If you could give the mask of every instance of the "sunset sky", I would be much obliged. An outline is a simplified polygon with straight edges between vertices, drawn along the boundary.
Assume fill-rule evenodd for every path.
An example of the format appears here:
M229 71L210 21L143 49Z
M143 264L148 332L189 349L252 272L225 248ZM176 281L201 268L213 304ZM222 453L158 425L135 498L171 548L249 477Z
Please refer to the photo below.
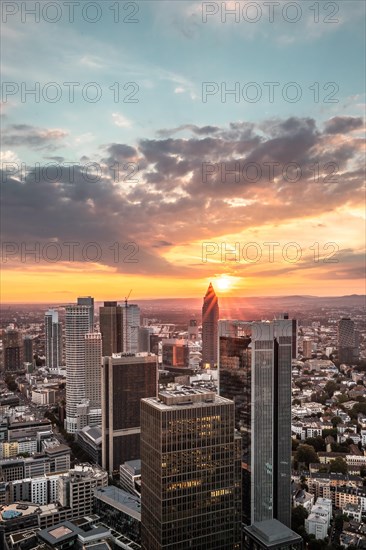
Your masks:
M221 2L174 1L122 2L103 1L86 11L75 5L74 22L62 2L58 15L52 8L37 21L23 13L7 13L2 25L2 246L2 302L67 302L79 295L93 295L96 300L121 299L133 287L133 299L144 298L203 296L210 280L221 295L255 296L305 294L324 296L365 293L365 188L363 127L365 113L364 66L364 1L318 2L319 15L310 9L314 2L298 1L302 14L282 0L270 23L268 10L261 1L261 14L254 14L254 2L240 1L239 20L220 12ZM39 98L24 91L39 86ZM36 256L25 256L25 248L36 248ZM74 83L74 102L70 98L70 82ZM235 8L235 2L226 2L228 10Z

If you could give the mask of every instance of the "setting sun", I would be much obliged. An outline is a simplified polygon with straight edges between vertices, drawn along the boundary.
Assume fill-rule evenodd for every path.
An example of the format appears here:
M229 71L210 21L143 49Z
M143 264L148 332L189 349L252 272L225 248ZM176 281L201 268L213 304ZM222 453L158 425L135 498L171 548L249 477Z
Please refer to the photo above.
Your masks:
M215 279L215 280L214 284L217 289L222 292L223 292L227 291L231 289L238 278L226 275L222 275Z

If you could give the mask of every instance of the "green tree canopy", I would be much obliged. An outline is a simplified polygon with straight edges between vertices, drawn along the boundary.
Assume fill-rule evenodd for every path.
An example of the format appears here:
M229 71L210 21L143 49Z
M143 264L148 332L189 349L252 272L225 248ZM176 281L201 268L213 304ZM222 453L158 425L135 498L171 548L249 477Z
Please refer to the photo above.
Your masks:
M307 511L303 506L299 505L300 506L297 506L292 509L291 524L291 528L296 532L298 532L301 527L304 527L305 521L305 520L308 516L308 512Z
M347 472L347 464L345 460L341 457L336 458L330 462L330 471L336 473L346 474Z
M295 453L294 459L297 464L300 463L305 463L308 468L311 462L312 463L319 462L319 459L315 450L313 446L305 444L300 444Z

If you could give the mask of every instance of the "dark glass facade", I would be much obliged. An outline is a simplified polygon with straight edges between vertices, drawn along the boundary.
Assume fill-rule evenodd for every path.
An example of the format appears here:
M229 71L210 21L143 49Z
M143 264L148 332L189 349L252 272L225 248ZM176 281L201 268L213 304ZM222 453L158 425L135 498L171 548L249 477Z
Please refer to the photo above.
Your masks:
M271 322L255 323L235 321L220 321L219 356L219 373L220 395L233 400L235 404L235 424L243 438L242 466L243 470L243 523L248 524L275 518L289 527L291 514L291 377L292 333L293 327L292 320L285 319Z
M184 399L180 404L168 406L156 400L148 399L141 401L142 519L142 549L147 550L186 550L190 548L197 550L231 550L240 548L241 534L240 530L241 502L240 474L241 440L234 437L234 407L232 402L215 396L210 403L187 404Z
M122 352L123 340L123 334L122 336L123 326L122 307L117 305L117 302L104 302L104 306L100 307L99 312L99 317L100 331L102 335L102 356L110 356L114 353L118 353Z
M251 497L250 472L251 450L251 348L250 346L251 338L245 337L220 337L219 343L220 349L220 394L226 398L233 400L235 408L235 427L240 432L242 439L242 492L243 498L242 502L243 520L246 523L250 523L250 505Z
M123 462L140 458L140 402L141 398L156 396L157 390L157 364L155 355L147 354L121 354L121 357L104 357L102 371L102 466L111 472L116 471Z

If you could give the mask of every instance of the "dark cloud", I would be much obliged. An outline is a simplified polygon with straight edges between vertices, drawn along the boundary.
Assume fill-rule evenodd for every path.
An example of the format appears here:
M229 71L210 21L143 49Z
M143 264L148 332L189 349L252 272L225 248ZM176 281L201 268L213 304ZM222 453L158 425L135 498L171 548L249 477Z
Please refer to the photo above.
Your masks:
M170 242L162 240L152 245L155 248L161 248L174 246L174 244Z
M52 151L58 148L62 145L62 139L68 135L66 131L59 129L45 129L23 124L14 124L7 127L3 132L2 141L3 145L9 147L14 147L25 146L33 149L40 150L44 149Z
M359 140L337 134L322 133L313 119L292 117L286 120L270 120L258 126L247 122L234 122L224 128L209 126L200 128L194 125L185 125L190 135L184 139L169 137L141 140L136 146L113 143L101 147L103 169L95 181L83 169L83 163L97 161L86 155L74 169L72 179L67 168L60 174L57 166L37 173L31 170L25 181L20 181L12 174L3 174L2 183L4 241L17 242L78 242L82 245L95 240L103 249L102 264L114 267L121 272L187 276L202 276L202 269L193 261L185 266L175 266L160 255L171 246L184 246L193 241L206 240L244 230L250 232L262 224L280 225L291 220L320 216L343 205L358 206L363 200L363 169L359 154L361 145ZM134 163L138 167L137 182L132 183L123 178L115 180L111 166L116 162ZM25 125L12 126L11 132L26 141L33 135L34 143L55 131L35 129ZM120 263L114 261L112 244L117 242L124 246L134 242L139 247L137 264L124 261L133 248L121 249ZM259 165L261 173L257 179L242 169L250 163ZM283 167L292 162L300 168L300 177L295 181L296 171L290 169L284 178ZM270 178L268 166L277 162L275 176ZM208 163L214 171L204 177L204 163ZM332 169L325 165L336 162L335 174L331 178ZM59 165L62 157L47 157ZM317 163L320 176L315 178ZM296 268L307 269L305 263Z
M186 124L175 128L169 129L162 129L157 132L158 137L167 137L174 134L184 131L189 131L197 135L205 135L214 134L220 131L220 127L208 125L201 127L191 124Z
M345 134L359 128L363 127L363 119L360 117L337 116L332 118L325 123L325 133L330 134Z

